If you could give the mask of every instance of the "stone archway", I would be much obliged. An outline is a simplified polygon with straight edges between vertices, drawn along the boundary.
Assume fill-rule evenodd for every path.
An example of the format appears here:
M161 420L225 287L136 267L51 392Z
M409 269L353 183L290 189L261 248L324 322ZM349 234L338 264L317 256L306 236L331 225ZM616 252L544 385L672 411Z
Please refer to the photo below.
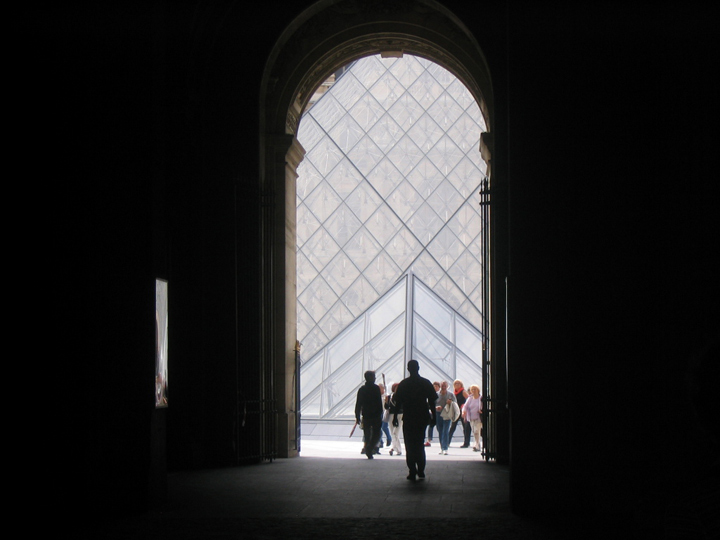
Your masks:
M277 424L267 428L273 430L279 457L297 456L296 372L295 193L296 170L305 153L295 137L301 113L316 88L332 73L349 62L368 55L397 56L406 53L426 58L446 68L460 79L475 97L490 130L494 127L492 85L486 61L475 39L452 13L433 0L403 0L394 2L347 0L321 0L298 16L277 42L267 62L261 86L260 148L262 209L263 290L262 345L266 393L276 396ZM491 175L490 149L487 145L482 149Z

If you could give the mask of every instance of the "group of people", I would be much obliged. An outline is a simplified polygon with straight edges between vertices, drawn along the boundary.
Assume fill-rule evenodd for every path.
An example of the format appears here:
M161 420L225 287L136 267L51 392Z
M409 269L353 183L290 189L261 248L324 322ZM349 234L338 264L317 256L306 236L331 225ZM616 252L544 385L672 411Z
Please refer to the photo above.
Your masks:
M415 360L409 360L407 367L409 376L399 383L392 384L391 394L385 395L384 385L375 385L375 371L364 372L365 384L358 390L355 411L356 422L362 426L364 446L362 452L370 460L379 452L384 431L388 446L393 445L390 454L402 455L399 433L402 429L405 445L406 461L409 471L407 478L412 481L425 479L425 447L431 445L433 427L437 429L440 442L440 454L447 455L450 442L458 422L462 426L464 438L463 448L469 448L471 433L474 438L473 451L480 451L482 403L479 386L473 385L466 391L461 380L454 381L454 391L450 391L447 381L433 383L419 375L419 363Z
M440 446L440 453L446 456L458 423L463 429L463 443L460 448L470 448L471 435L474 440L473 451L479 452L481 448L482 408L482 400L479 386L474 384L466 390L462 381L458 379L453 382L454 390L450 393L447 381L432 383L438 397L435 408L440 414L436 416L436 423L430 423L427 428L424 446L428 447L432 445L433 437L433 430L437 429Z

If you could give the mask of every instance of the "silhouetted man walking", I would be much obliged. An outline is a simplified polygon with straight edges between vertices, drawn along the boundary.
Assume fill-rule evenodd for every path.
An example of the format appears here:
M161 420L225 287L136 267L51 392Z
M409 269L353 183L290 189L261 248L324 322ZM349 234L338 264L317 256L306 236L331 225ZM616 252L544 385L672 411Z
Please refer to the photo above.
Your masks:
M424 444L424 437L426 428L429 422L434 419L434 406L437 396L431 381L419 376L419 363L415 360L409 360L407 367L410 376L400 382L394 395L394 400L403 411L403 432L406 451L406 461L409 471L408 480L415 481L417 477L421 480L425 478L425 472L426 458ZM398 425L397 415L394 415L392 421L394 426Z
M366 371L364 375L365 381L365 385L359 388L357 395L355 410L356 422L362 425L365 440L364 453L368 459L372 459L381 434L382 415L384 410L379 386L375 384L375 371Z

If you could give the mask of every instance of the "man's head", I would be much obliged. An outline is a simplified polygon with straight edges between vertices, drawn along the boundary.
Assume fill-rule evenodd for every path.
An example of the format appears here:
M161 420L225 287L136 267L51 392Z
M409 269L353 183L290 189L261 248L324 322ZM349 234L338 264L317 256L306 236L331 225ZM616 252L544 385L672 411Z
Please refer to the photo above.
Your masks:
M407 367L408 371L412 374L417 374L419 371L419 363L415 360L410 360L408 363Z
M441 381L441 392L444 393L447 391L448 387L448 382L446 381Z
M367 371L364 373L364 377L367 383L374 383L375 379L375 372L373 371Z

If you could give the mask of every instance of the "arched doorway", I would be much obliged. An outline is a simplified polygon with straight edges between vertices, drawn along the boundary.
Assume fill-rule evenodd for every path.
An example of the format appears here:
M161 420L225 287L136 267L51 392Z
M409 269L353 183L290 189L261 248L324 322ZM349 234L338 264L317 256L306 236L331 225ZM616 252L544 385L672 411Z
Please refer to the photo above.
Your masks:
M263 280L262 351L266 373L264 384L267 393L275 396L278 422L270 422L264 427L275 439L279 457L291 457L298 454L298 434L296 337L295 228L295 189L296 171L304 152L295 136L302 111L315 90L329 75L350 62L369 55L396 56L407 53L430 60L444 67L464 83L479 105L490 134L494 125L492 88L488 66L477 43L457 18L436 2L429 0L416 0L384 6L382 10L362 2L322 0L301 14L282 35L268 60L261 86L261 117L260 122L261 164ZM488 165L488 175L493 181L490 136L482 139L482 154ZM493 292L490 313L501 313L495 301L503 296ZM483 361L492 367L496 351L491 347ZM499 328L493 328L491 335L497 335Z

